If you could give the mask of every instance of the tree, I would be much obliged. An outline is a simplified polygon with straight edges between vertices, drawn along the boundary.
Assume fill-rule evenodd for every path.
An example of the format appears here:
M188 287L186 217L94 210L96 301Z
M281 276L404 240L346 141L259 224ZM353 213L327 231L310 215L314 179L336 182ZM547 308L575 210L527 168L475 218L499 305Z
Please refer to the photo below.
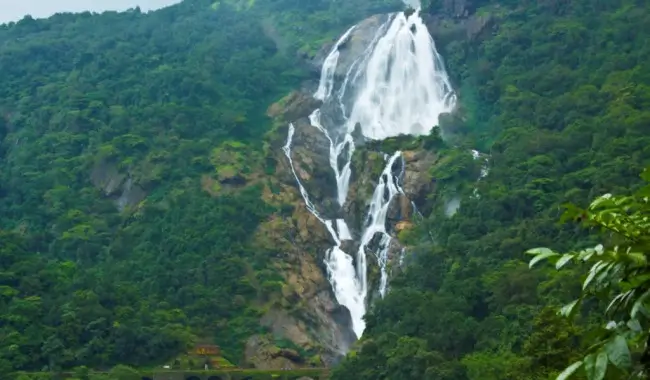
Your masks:
M578 298L561 308L560 313L568 318L574 315L585 301L595 298L596 304L604 307L603 320L595 334L585 356L568 367L557 378L565 379L582 369L589 380L600 380L612 375L636 377L642 378L650 369L650 310L648 306L650 295L650 266L647 259L650 254L650 167L641 176L647 183L630 196L617 196L606 194L595 199L586 210L568 204L562 219L579 220L585 227L599 229L603 243L581 251L561 254L547 248L536 248L526 252L535 256L529 262L530 267L543 260L548 260L559 270L572 261L591 265L582 284L582 293Z

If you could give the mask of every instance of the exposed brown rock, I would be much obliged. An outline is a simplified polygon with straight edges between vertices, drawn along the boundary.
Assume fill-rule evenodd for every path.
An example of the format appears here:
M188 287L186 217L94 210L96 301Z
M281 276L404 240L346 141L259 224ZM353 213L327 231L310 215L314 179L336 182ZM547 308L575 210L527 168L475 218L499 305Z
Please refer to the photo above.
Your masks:
M403 230L412 228L413 227L413 223L409 221L401 221L397 223L396 222L395 230L399 232Z
M396 223L400 221L407 220L410 218L413 211L411 201L406 195L402 194L397 194L391 201L388 208L387 219L387 223Z
M277 270L284 277L284 285L278 299L260 321L262 325L270 328L274 336L286 338L306 350L318 349L325 364L332 363L343 353L355 338L352 331L349 313L335 302L331 288L321 264L323 256L333 243L329 234L323 224L310 213L295 190L286 189L283 201L295 205L293 213L290 217L275 216L260 226L254 238L255 244L261 249L278 252Z
M302 360L297 352L293 350L279 348L273 345L268 338L260 335L256 335L249 338L245 347L245 360L247 364L259 369L272 369L285 368L289 369L300 368L302 365Z
M435 185L429 173L429 169L434 165L438 158L436 153L429 151L406 151L402 153L405 160L405 170L403 182L403 188L406 196L418 206L418 208L425 205L427 196L435 189Z

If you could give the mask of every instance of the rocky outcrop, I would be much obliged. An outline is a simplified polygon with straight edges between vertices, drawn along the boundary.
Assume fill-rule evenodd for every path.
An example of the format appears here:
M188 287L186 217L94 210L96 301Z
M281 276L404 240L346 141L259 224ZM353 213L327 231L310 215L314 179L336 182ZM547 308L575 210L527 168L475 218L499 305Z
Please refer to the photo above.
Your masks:
M404 171L402 175L401 184L404 194L395 196L389 205L388 214L388 223L392 226L401 221L410 220L414 211L413 203L420 209L428 209L427 198L435 189L435 181L429 173L429 169L437 162L438 157L435 152L423 149L402 151L402 155L404 162ZM346 213L346 219L353 221L350 226L356 230L360 230L372 195L380 175L386 164L383 153L361 148L355 152L353 160L353 175L347 200L344 209Z
M388 209L387 218L387 222L392 225L396 225L404 221L410 220L412 215L413 211L412 201L404 194L399 194L394 197L389 205Z
M381 14L369 17L359 23L344 42L339 47L340 54L336 70L335 75L341 77L345 75L358 57L370 46L374 39L378 30L388 19L388 15ZM315 72L320 73L324 61L331 51L337 41L333 41L324 45L309 63L312 68Z
M302 92L293 92L269 108L267 114L273 117L278 125L276 135L271 143L271 153L277 163L276 176L284 183L296 186L294 172L309 195L312 203L318 204L318 210L324 217L330 217L334 209L335 191L331 184L336 182L329 161L329 140L321 131L311 125L308 116L321 104L309 94ZM286 144L290 122L294 125L294 132L291 143L290 152L293 163L293 170L284 152L282 147Z
M286 144L289 122L295 127L290 151L295 173L321 214L327 214L327 204L334 201L333 175L329 165L329 142L324 134L310 124L308 117L320 103L307 93L295 91L270 107L266 113L274 120L275 129L268 135L267 155L275 162L275 173L267 179L269 183L263 194L264 201L283 210L260 225L253 239L254 247L275 257L274 269L283 279L280 288L269 286L262 297L267 301L266 312L259 323L267 328L271 337L255 336L249 339L246 348L246 361L258 368L294 368L309 365L331 365L338 361L356 339L348 310L337 304L326 276L323 260L325 253L334 243L327 229L307 208L298 187L290 164L282 148ZM273 346L273 339L284 339L292 342L304 352L318 353L318 363L306 363L305 359Z
M473 41L479 39L494 25L496 18L493 12L486 11L477 13L477 8L486 4L486 2L481 0L443 0L441 5L435 8L429 9L427 13L421 14L424 20L430 33L435 40L438 47L442 47L450 42L460 40Z
M277 102L271 105L267 111L268 116L278 121L291 122L308 116L314 110L320 106L322 102L316 99L311 95L302 91L292 91L292 92Z
M245 349L246 363L251 366L258 369L276 369L280 368L287 369L292 369L301 367L303 363L303 359L297 351L289 349L284 349L276 347L269 338L260 335L256 335L249 338L246 343Z
M435 191L435 183L429 173L430 168L435 165L438 160L438 155L433 151L425 149L421 146L414 149L402 151L403 166L396 164L393 168L393 173L397 175L402 168L400 185L405 193L396 195L388 206L386 229L392 237L387 250L389 276L396 273L395 269L399 264L404 251L404 247L397 238L399 233L413 227L413 218L416 211L415 206L420 210L427 210L431 209L429 195ZM353 159L353 175L347 200L344 206L345 218L352 229L360 234L363 229L371 198L386 163L385 153L381 151L381 144L370 144L356 150ZM374 255L368 255L369 271L368 278L371 289L378 289L380 274L377 261ZM369 250L376 250L379 246L379 233L368 244ZM351 243L343 247L345 252L357 252L359 243ZM376 291L369 294L369 303L374 302L380 295ZM409 144L409 140L405 140L404 144Z
M334 298L322 264L322 258L325 252L333 243L329 234L321 222L316 219L305 207L296 189L282 184L282 189L278 197L282 197L281 203L294 205L293 213L289 216L284 217L277 215L259 227L254 240L258 249L273 252L278 260L275 265L277 272L285 279L280 293L270 296L271 300L269 309L259 322L269 329L274 336L289 340L306 351L319 351L324 365L330 365L337 361L356 338L352 330L349 312L337 304ZM270 201L279 201L271 198Z
M101 160L96 163L91 172L90 178L93 185L107 197L113 200L117 208L122 211L128 207L136 207L147 195L144 189L135 182L129 173L125 173L119 170L116 164L110 162L105 160Z
M435 190L435 181L429 173L430 168L434 165L439 156L434 152L425 150L419 150L417 151L405 151L402 153L405 163L405 169L403 183L403 188L406 196L420 208L427 208L427 196Z
M459 40L472 41L482 38L497 22L496 12L487 10L477 13L478 8L488 3L481 0L443 0L439 6L424 11L420 14L437 45L440 49L450 42ZM345 75L358 57L370 46L378 30L388 19L388 15L381 14L372 16L360 22L343 43L339 47L340 54L335 75L341 77ZM302 57L315 75L320 73L324 62L337 40L332 40L322 46L320 50L312 57Z

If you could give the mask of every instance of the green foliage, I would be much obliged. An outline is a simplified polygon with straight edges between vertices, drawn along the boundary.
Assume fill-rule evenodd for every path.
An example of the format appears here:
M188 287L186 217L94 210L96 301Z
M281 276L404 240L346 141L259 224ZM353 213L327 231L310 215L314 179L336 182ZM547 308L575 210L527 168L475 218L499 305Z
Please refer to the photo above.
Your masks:
M440 135L440 128L432 128L431 132L427 135L415 137L407 135L401 135L389 138L383 140L371 141L367 143L367 149L389 154L398 150L412 150L424 148L429 149L439 149L445 146L445 144Z
M117 380L140 380L142 376L138 371L134 369L127 366L119 365L110 370L109 376Z
M333 379L377 380L394 378L467 380L472 379L516 379L545 380L559 376L568 367L592 353L586 365L596 376L608 362L606 378L624 378L609 356L623 367L628 358L621 344L603 342L603 351L592 349L590 335L603 329L601 314L592 312L608 306L595 299L585 300L582 313L572 325L554 311L581 296L582 288L574 280L583 274L582 268L566 265L564 270L530 271L520 255L529 247L548 246L564 253L595 245L612 246L608 232L604 242L594 229L584 230L556 222L563 204L570 202L585 208L587 200L599 194L639 189L638 173L650 163L650 141L647 131L650 120L650 46L645 43L650 33L637 27L650 22L648 8L632 0L617 0L595 5L589 0L563 2L472 1L495 22L480 39L445 43L442 55L459 92L461 111L442 120L442 131L450 146L435 150L441 156L429 174L436 180L436 191L428 196L432 212L403 238L410 244L403 269L391 281L391 291L366 315L367 329L357 347L333 374ZM418 339L422 345L416 357L431 358L420 362L404 361L401 375L391 375L390 358L413 352L397 343L401 338ZM488 155L489 174L477 182L483 160L473 160L469 152L472 147ZM461 206L453 216L445 215L445 204L458 195ZM645 341L626 337L633 361ZM428 11L439 17L448 2L430 1ZM590 286L597 284L606 264L600 264ZM629 316L614 331L625 329ZM585 363L575 367L584 375Z
M27 17L18 22L0 25L0 312L0 372L64 370L83 365L92 368L109 368L117 363L137 367L161 364L181 353L200 338L220 345L228 361L240 363L246 338L263 330L258 323L267 301L258 297L283 286L277 277L264 274L272 268L269 252L251 245L251 238L260 223L277 210L262 201L261 171L270 166L261 155L264 134L272 127L265 111L270 103L300 85L309 72L296 62L297 49L307 44L312 50L368 14L396 5L394 1L356 0L342 4L328 0L304 2L282 1L189 0L145 15L141 11L63 14L40 20Z
M275 166L257 153L268 149L260 139L273 128L265 113L268 104L299 85L308 73L296 63L296 56L312 56L354 22L371 13L402 7L397 0L239 1L190 0L153 13L60 14L45 20L24 19L0 28L0 286L0 374L18 370L53 371L77 367L108 368L118 363L138 367L160 364L186 350L196 339L216 341L233 364L241 361L245 338L264 331L258 324L267 297L285 286L272 272L269 252L249 242L259 224L277 210L261 201L263 183L256 175ZM626 322L600 334L601 344L590 350L586 333L603 324L597 315L585 313L574 327L549 310L579 297L582 289L572 281L582 273L581 269L529 271L519 256L529 246L555 246L560 252L597 244L601 237L555 223L559 206L567 201L579 204L601 192L618 193L637 186L636 174L649 162L650 50L648 9L633 0L525 2L507 0L472 2L496 18L496 26L482 40L446 43L443 53L466 109L441 121L443 134L452 134L454 149L445 146L439 135L386 141L378 150L421 147L439 152L442 160L428 173L441 184L429 198L434 211L404 237L412 246L406 260L411 263L392 281L390 294L372 307L364 339L334 373L334 379L546 379L580 369L597 378L635 369L645 333L644 294L622 286L645 286L645 282L609 282L614 268L642 279L641 256L614 253L615 240L607 235L602 255L592 254L589 260L601 260L585 290L611 290L628 296L616 300L614 315ZM471 146L490 154L490 174L476 183L480 164L467 153ZM463 197L459 211L451 217L445 216L442 204L457 192ZM578 251L573 257L548 254L562 264L589 256ZM432 13L449 2L433 0L424 5ZM597 223L620 229L610 215ZM600 305L592 299L583 307L593 311ZM91 378L106 378L110 375L90 373Z
M281 51L285 49L298 51L300 55L311 57L317 54L324 44L332 42L342 34L344 30L370 15L403 9L403 3L398 0L356 0L352 1L312 0L298 3L294 0L275 0L273 1L257 1L253 10L261 18L265 33L276 42Z
M593 342L584 358L570 366L563 372L567 377L582 367L589 380L602 380L608 372L618 370L639 376L648 369L647 356L644 352L642 363L633 363L630 349L639 352L647 350L646 343L650 340L649 325L648 297L650 293L650 269L647 258L650 246L650 170L646 169L643 177L649 182L630 196L614 196L607 194L597 198L584 210L570 204L562 218L581 221L587 228L600 229L605 243L589 249L560 254L547 248L539 248L526 251L534 256L530 263L530 267L543 260L550 261L559 270L572 261L585 263L591 266L582 284L582 292L579 298L562 307L560 314L571 317L577 313L581 305L593 297L607 303L603 317L603 323L592 338Z

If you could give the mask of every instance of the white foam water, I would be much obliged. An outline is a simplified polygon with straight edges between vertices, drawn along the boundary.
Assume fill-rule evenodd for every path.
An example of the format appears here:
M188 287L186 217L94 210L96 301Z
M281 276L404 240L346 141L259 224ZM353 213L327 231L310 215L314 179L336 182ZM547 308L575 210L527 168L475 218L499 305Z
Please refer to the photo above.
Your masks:
M456 99L435 44L417 11L408 17L402 12L393 14L377 30L367 49L356 58L344 76L337 77L336 71L340 55L339 47L355 33L356 25L348 29L332 48L323 65L319 85L314 96L343 116L343 123L324 123L322 108L314 111L309 118L312 126L323 132L329 142L329 164L336 177L337 201L341 207L345 204L350 184L352 156L355 148L352 134L358 124L365 139L378 140L403 134L414 135L428 134L438 124L440 114L453 110ZM325 254L325 263L332 288L338 302L350 311L355 334L360 338L365 328L364 318L369 289L368 278L368 255L373 255L380 269L378 292L383 297L386 293L388 285L387 263L391 236L385 225L390 201L403 191L400 184L404 169L401 151L385 156L386 164L377 182L360 235L359 248L354 257L341 249L341 241L355 239L344 219L336 219L335 223L322 217L315 208L294 170L294 174L307 208L326 226L336 244ZM290 125L285 152L293 168L290 149L294 126ZM408 5L418 9L417 0L410 0Z

